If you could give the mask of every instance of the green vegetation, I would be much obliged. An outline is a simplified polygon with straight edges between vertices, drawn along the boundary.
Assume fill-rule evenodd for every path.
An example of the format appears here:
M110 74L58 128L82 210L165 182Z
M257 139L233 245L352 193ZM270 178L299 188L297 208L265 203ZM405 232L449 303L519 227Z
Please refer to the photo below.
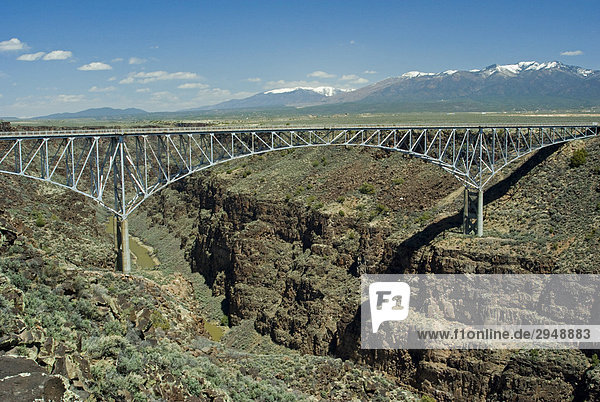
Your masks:
M376 210L379 214L386 213L390 212L390 208L383 204L379 203L376 206Z
M426 211L420 215L416 218L415 219L415 223L420 224L426 223L426 222L430 221L433 217L433 216L432 212L428 211Z
M360 193L370 195L375 194L375 188L372 184L368 183L364 183L360 186L359 191Z
M575 150L571 156L569 165L573 168L579 167L586 163L587 157L588 157L588 153L586 149L582 148L581 149Z
M593 367L597 367L600 366L600 359L596 353L594 353L591 358L591 364Z
M45 226L46 225L46 221L43 215L40 211L34 211L35 221L35 225L40 228Z

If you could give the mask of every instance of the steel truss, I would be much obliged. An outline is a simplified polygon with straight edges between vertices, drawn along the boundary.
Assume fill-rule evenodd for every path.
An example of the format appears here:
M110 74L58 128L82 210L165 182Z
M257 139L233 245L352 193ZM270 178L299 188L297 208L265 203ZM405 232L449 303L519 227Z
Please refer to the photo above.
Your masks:
M208 131L204 128L23 132L0 133L0 172L41 180L61 186L93 199L124 221L144 200L171 183L196 172L227 161L278 150L319 146L363 146L400 152L435 164L454 175L471 192L477 191L482 198L483 189L496 173L512 162L543 147L575 140L599 136L598 126L536 126L538 127L416 128L322 128ZM482 235L482 208L477 208L478 234Z

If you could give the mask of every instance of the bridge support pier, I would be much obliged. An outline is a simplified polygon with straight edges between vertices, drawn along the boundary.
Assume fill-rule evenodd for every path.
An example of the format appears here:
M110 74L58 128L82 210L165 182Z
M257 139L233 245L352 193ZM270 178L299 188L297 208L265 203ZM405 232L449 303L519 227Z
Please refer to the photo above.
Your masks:
M114 221L116 225L115 237L117 253L117 269L125 274L130 274L131 270L131 259L129 243L129 237L128 222L126 218L115 217Z
M478 197L477 218L477 236L479 237L483 237L483 190L481 187L478 191Z
M463 234L477 234L477 236L482 237L483 235L483 189L479 189L475 191L470 190L469 188L465 187L464 194L463 223Z

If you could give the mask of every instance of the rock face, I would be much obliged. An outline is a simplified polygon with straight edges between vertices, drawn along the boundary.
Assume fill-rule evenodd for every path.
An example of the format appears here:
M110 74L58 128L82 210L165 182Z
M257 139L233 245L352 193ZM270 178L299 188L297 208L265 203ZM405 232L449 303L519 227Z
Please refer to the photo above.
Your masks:
M0 400L7 401L27 401L40 400L58 402L62 401L65 394L66 388L63 377L58 375L49 375L45 369L32 360L21 357L9 356L0 356Z

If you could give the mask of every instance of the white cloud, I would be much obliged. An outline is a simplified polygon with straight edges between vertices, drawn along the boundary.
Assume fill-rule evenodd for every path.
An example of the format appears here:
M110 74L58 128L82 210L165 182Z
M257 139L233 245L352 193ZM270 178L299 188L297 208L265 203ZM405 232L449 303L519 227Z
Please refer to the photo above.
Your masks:
M169 73L165 71L154 71L152 72L146 72L130 73L127 78L120 81L120 84L142 83L146 83L164 80L187 80L200 79L201 77L195 73L189 72L179 72Z
M55 101L63 103L70 103L79 102L85 99L84 95L75 95L61 94L54 97Z
M370 81L366 79L358 76L354 74L349 74L347 75L343 75L340 79L340 80L345 81L347 81L352 84L364 84L369 82Z
M116 90L116 87L113 86L103 87L92 86L89 90L89 92L103 93L104 92L111 92Z
M307 76L309 77L318 78L324 79L322 78L334 78L335 76L336 75L332 74L322 71L315 71L311 73L310 72Z
M186 84L179 85L178 88L183 89L199 89L208 88L209 86L205 84L199 83L184 83Z
M19 40L18 38L11 38L11 39L4 41L0 41L0 51L10 51L23 50L27 48L27 45Z
M142 58L134 57L130 57L128 63L128 64L133 65L142 64L146 62L147 60Z
M179 98L175 95L167 91L159 91L161 92L156 92L151 94L151 100L154 101L162 101L175 102L179 101Z
M222 102L227 100L234 99L238 99L245 98L254 94L250 92L242 92L232 93L229 89L215 88L206 88L198 91L197 96L193 99L188 107L193 107L193 106L214 104Z
M120 58L115 58L110 61L112 62L121 62L125 59L118 57Z
M140 88L135 90L137 91L135 92L140 93L146 93L150 92L150 88Z
M113 76L114 77L111 77L107 80L110 81L115 81L117 78Z
M45 52L38 52L36 53L28 54L24 54L18 57L17 60L24 61L34 61L38 60L43 56L45 55Z
M318 81L309 81L303 80L293 81L279 80L277 81L270 81L266 82L263 86L264 89L268 90L284 88L307 87L311 87L328 86L328 85Z
M97 71L108 70L112 70L112 68L110 65L100 62L91 62L91 63L78 67L78 70L85 71Z
M584 52L580 50L577 50L573 51L564 51L560 53L562 57L563 56L576 56L583 55L584 53Z
M377 71L371 70L366 70L362 73L367 74L377 74Z
M43 60L47 61L56 60L64 60L69 58L73 56L71 51L58 50L54 50L46 54L43 58Z
M350 40L349 44L350 43L352 45L354 45L356 42L354 40Z
M247 78L246 81L253 82L260 82L263 80L260 78L256 77L254 78Z

